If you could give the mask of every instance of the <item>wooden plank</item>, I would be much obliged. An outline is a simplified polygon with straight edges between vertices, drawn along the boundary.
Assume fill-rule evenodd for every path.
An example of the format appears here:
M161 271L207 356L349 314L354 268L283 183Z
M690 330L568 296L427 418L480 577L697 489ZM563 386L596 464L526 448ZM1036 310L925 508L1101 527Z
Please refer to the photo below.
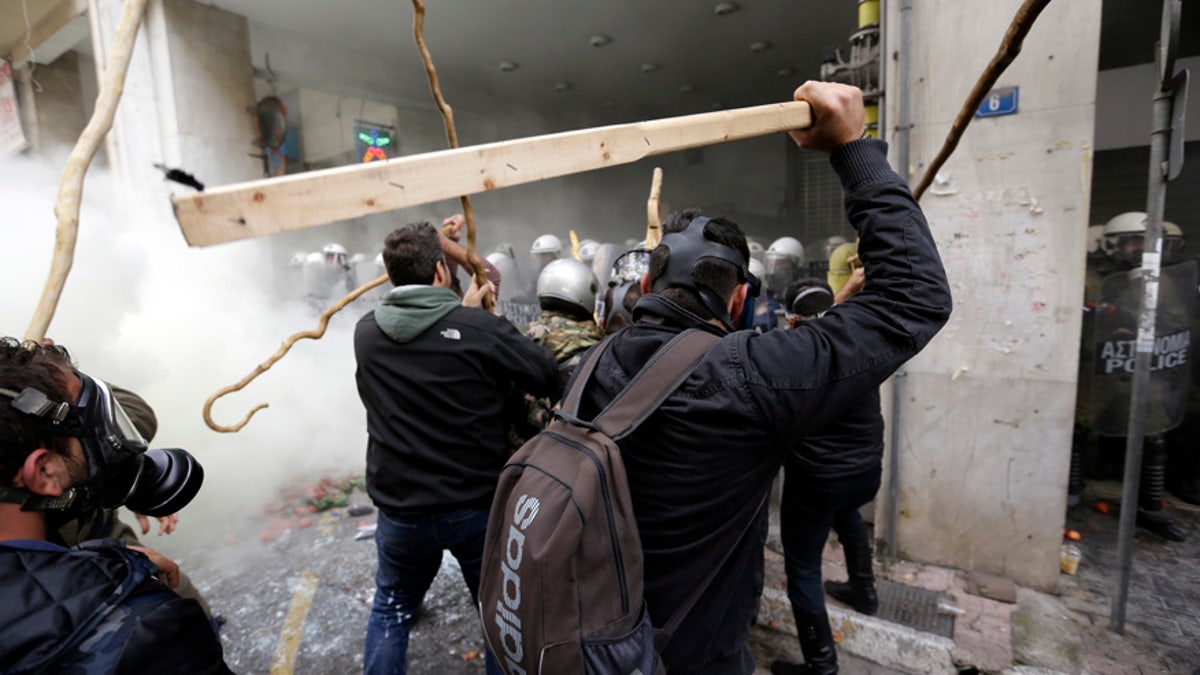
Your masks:
M264 236L491 190L633 162L651 156L810 126L811 112L807 102L790 102L581 130L460 148L219 187L200 193L172 196L175 214L187 243L192 246L206 246L253 237Z

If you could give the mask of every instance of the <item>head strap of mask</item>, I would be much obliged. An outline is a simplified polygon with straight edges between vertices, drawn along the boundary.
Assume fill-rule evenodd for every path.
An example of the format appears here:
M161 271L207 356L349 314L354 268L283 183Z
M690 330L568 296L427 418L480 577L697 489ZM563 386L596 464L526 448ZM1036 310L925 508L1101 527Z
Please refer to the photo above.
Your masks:
M738 269L740 281L750 284L749 295L756 298L760 288L760 282L748 269L747 263L739 251L723 244L710 240L704 236L704 229L711 219L697 216L693 219L683 231L665 234L660 244L667 247L670 254L663 274L653 283L653 291L658 292L668 288L682 288L693 292L715 318L719 320L727 330L735 331L725 302L711 289L695 280L694 273L696 265L704 258L716 258L730 263Z
M10 389L0 388L0 395L12 399L11 406L21 412L34 417L51 426L51 430L54 435L60 435L59 430L73 425L68 421L71 407L67 402L57 402L50 399L44 392L32 387L26 387L19 392ZM18 503L24 511L38 510L37 511L68 508L75 502L78 492L75 488L70 488L57 498L35 494L27 489L4 486L0 486L0 502Z
M624 317L628 322L633 323L633 318L631 313L625 306L625 299L629 292L638 282L628 281L615 286L612 293L612 306L607 309L607 313L605 317L605 323L607 326L611 322L613 318L619 315Z

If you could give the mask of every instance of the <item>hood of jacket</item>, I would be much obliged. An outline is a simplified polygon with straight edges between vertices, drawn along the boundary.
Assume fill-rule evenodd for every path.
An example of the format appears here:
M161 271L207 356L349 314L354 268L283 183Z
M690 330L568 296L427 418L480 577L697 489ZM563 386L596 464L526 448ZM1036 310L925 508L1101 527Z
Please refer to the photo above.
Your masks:
M388 292L381 300L381 306L375 310L375 321L382 331L391 339L400 343L410 342L455 308L461 305L461 299L449 288L426 285L407 285L397 287Z

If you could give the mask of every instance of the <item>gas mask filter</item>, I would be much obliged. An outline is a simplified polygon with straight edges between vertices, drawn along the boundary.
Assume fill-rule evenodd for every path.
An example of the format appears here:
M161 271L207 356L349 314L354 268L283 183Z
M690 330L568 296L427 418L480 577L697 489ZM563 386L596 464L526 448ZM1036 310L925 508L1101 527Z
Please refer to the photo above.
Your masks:
M47 425L52 435L79 438L87 466L87 481L73 488L74 499L15 499L6 494L4 501L20 501L24 508L32 510L59 509L89 505L104 508L127 507L137 513L153 517L160 517L176 513L190 502L198 492L203 481L203 469L191 454L181 449L147 449L147 445L105 383L77 372L81 387L76 403L55 402L36 389L26 388L20 392L0 389L0 394L12 399L11 405L20 411L38 418Z

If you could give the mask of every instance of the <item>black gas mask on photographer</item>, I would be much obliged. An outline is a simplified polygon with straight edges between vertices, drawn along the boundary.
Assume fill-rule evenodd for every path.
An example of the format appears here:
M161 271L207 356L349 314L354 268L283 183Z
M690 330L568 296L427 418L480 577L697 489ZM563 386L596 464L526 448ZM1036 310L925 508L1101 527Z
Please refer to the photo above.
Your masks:
M12 407L41 420L50 435L79 438L87 467L87 480L81 485L73 486L60 497L44 497L22 488L0 487L0 501L20 503L23 510L64 511L76 513L87 507L114 508L125 506L136 513L154 517L162 517L178 512L196 496L203 480L203 469L191 454L181 449L149 449L107 384L76 371L81 387L76 404L53 401L39 390L29 387L18 392L0 388L0 396L10 398Z

